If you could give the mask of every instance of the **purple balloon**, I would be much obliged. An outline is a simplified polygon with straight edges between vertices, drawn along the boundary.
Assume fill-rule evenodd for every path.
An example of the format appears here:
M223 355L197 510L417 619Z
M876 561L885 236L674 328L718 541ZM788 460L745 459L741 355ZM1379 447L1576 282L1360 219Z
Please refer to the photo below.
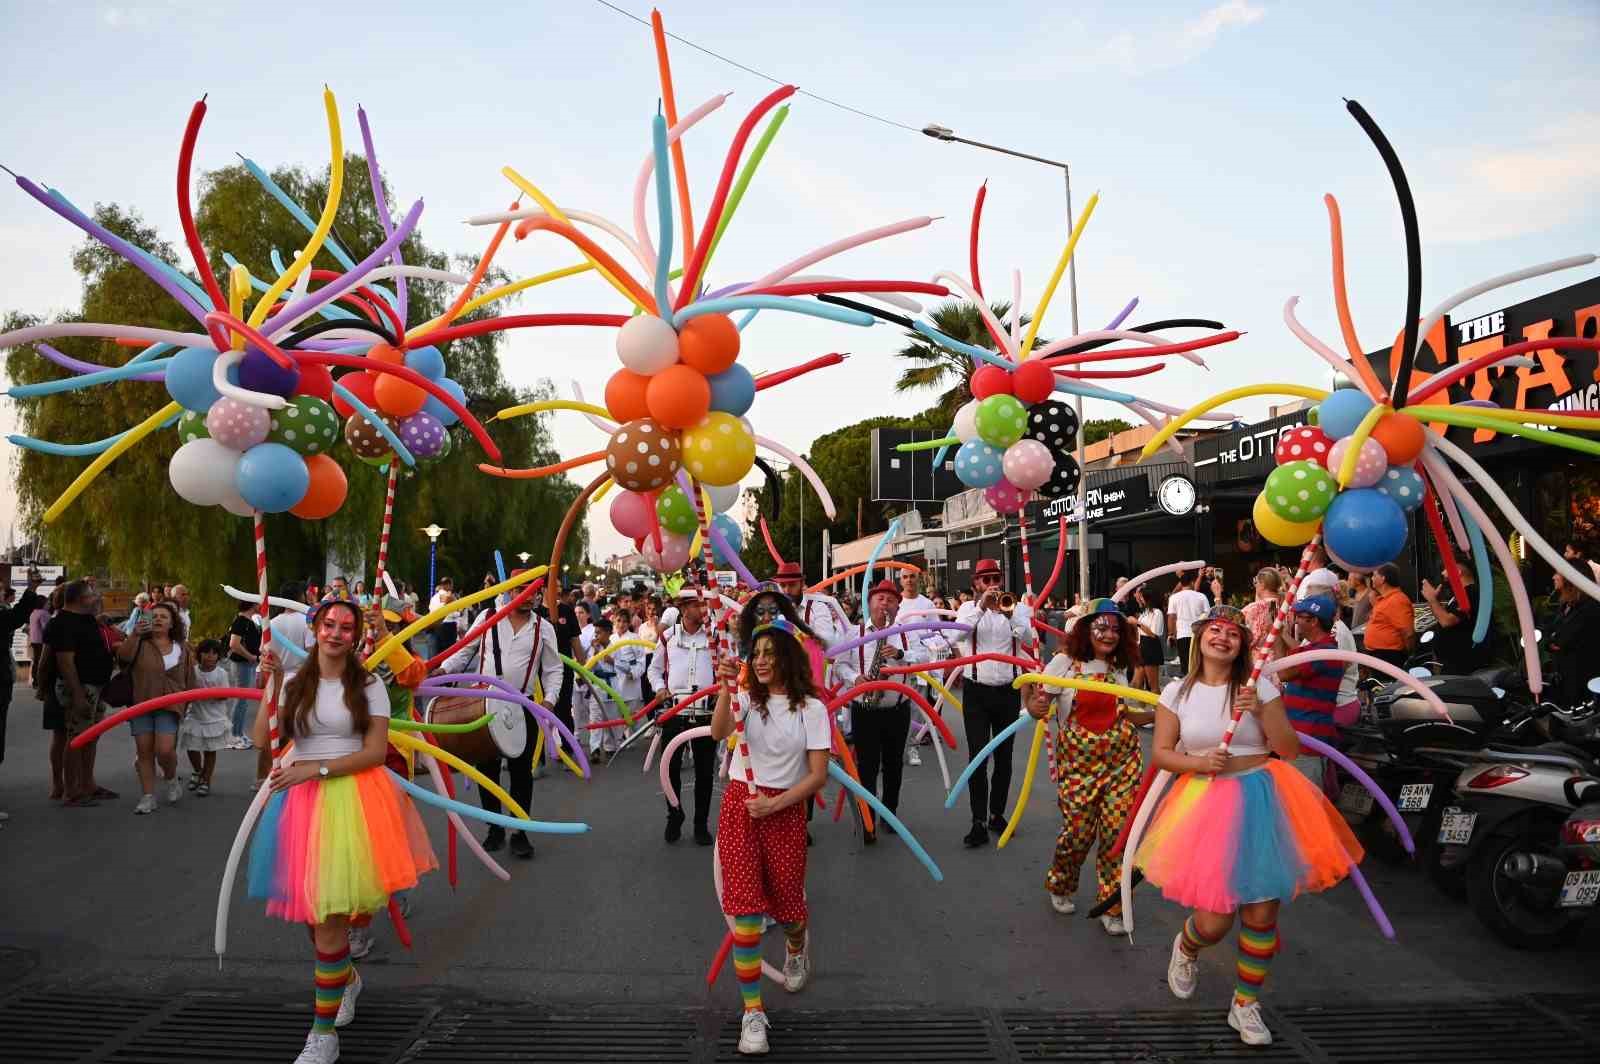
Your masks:
M398 431L401 440L417 459L431 458L439 454L445 446L446 428L438 419L425 411L420 411L400 421Z
M238 364L239 383L241 387L255 391L287 397L292 396L298 387L300 378L298 368L284 369L265 353L252 346L247 346L242 361Z

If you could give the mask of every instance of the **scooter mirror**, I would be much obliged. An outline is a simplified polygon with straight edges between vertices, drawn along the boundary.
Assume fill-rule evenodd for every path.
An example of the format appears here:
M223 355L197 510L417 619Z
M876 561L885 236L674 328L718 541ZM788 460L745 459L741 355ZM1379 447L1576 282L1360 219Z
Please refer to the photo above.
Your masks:
M1590 678L1587 684L1587 690L1593 694L1600 695L1600 676Z
M1430 670L1421 666L1417 666L1408 670L1411 675L1416 678L1421 679L1431 678L1432 674Z
M1420 638L1420 643L1426 645L1434 640L1436 633L1430 629L1422 634Z

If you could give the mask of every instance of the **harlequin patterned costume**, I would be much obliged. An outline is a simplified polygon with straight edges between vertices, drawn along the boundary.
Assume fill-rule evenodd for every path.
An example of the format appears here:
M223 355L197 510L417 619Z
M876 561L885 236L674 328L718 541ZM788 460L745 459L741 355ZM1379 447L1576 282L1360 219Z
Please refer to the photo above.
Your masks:
M1046 890L1055 895L1071 895L1078 886L1079 870L1092 847L1096 848L1097 902L1118 894L1120 856L1110 852L1130 812L1140 776L1142 759L1138 730L1119 713L1105 730L1097 732L1084 725L1082 718L1105 712L1101 699L1116 713L1116 697L1105 693L1077 691L1070 718L1057 724L1053 753L1059 805L1064 820L1045 880ZM1119 905L1108 912L1119 915Z

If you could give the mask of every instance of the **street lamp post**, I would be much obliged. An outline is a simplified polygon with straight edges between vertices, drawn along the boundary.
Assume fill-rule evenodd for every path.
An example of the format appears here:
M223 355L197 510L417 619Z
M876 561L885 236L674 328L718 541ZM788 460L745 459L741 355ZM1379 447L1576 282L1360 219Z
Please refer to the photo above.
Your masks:
M1086 514L1087 472L1084 434L1083 397L1079 395L1074 397L1079 428L1076 455L1080 470L1077 500L1079 518L1078 527L1078 562L1079 592L1088 599L1088 532ZM1070 179L1070 168L1067 163L957 136L949 128L930 123L921 130L927 136L943 141L963 144L1058 168L1063 172L1067 228L1069 233L1074 223ZM1076 280L1076 258L1075 254L1068 264L1071 330L1075 335L1079 330L1078 303ZM1020 308L1013 307L1012 315L1020 315Z
M447 529L430 522L430 525L419 529L429 537L430 543L428 585L428 596L430 601L434 592L436 565L436 558L437 540Z

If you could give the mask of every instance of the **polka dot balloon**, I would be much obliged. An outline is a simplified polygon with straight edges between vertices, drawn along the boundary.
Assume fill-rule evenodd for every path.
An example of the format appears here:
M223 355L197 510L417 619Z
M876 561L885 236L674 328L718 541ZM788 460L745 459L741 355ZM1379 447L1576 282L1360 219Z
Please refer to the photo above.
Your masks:
M398 434L403 444L419 460L436 456L444 447L447 439L447 430L439 420L425 411L419 411L398 422Z
M1332 442L1317 426L1304 425L1282 434L1277 445L1275 458L1278 465L1305 460L1324 463Z
M994 447L1004 449L1021 439L1027 427L1027 410L1019 400L1008 394L997 394L982 400L978 405L975 422L979 438Z
M205 418L206 429L213 439L227 447L241 451L247 450L265 441L270 428L270 415L266 409L248 404L232 398L224 397L213 403Z
M755 444L753 433L745 420L723 412L711 412L698 424L682 433L683 466L697 482L710 486L724 486L735 484L747 474L754 464Z
M652 419L647 417L627 422L618 428L611 438L606 449L607 469L620 487L633 491L654 491L668 484L681 463L682 454L676 434L665 429Z
M975 440L962 444L956 453L954 467L957 477L967 486L977 488L987 488L1001 481L1003 477L1002 454L1000 450L980 440Z
M187 443L200 438L209 438L209 433L206 427L206 415L190 410L185 410L180 417L177 428L181 443Z
M1031 495L1030 491L1018 487L1007 481L1003 480L984 490L984 498L997 513L1006 515L1020 513Z
M698 518L696 508L680 487L674 484L664 489L657 498L655 505L658 520L663 530L680 535L691 535L698 526Z
M1416 470L1408 466L1390 466L1375 486L1376 490L1388 496L1401 506L1404 511L1411 512L1420 507L1424 500L1423 480Z
M359 459L369 462L380 461L393 454L392 448L382 434L361 414L353 414L345 421L344 434L346 442ZM392 428L393 424L391 419L385 418Z
M337 442L340 430L339 418L331 405L314 396L296 396L284 407L270 413L271 426L267 437L269 441L282 444L305 456L328 453Z
M1315 461L1303 460L1280 465L1269 474L1262 493L1268 508L1276 515L1286 521L1299 524L1316 520L1324 514L1337 494L1334 475Z
M1378 441L1369 437L1363 441L1348 488L1367 488L1377 484L1388 467L1388 459L1385 450ZM1347 436L1337 440L1330 446L1326 463L1327 469L1337 477L1352 438Z
M1054 466L1054 461L1047 447L1037 440L1025 438L1013 444L1004 452L1002 465L1006 480L1022 489L1030 491L1044 484L1049 478Z
M1028 406L1027 436L1045 445L1052 455L1062 455L1072 450L1076 443L1078 420L1072 407L1055 400L1048 400Z
M1056 499L1076 495L1081 477L1080 468L1073 457L1058 452L1054 459L1054 466L1049 478L1035 490L1039 496L1050 499Z

